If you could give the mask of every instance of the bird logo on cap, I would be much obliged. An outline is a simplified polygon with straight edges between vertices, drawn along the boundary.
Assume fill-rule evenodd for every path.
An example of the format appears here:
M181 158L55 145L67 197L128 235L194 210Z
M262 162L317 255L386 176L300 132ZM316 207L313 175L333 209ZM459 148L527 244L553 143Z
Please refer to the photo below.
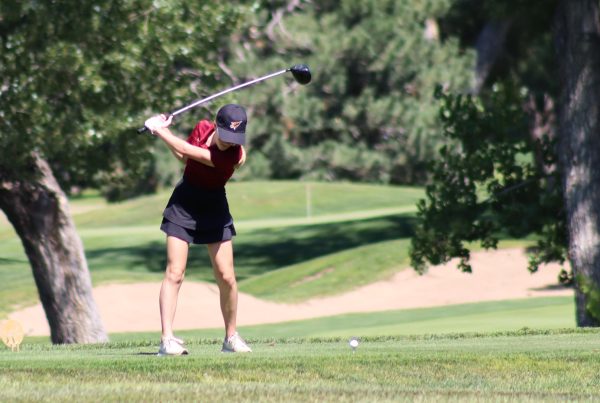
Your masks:
M243 121L232 121L230 125L230 128L234 130L235 130L239 127L242 122Z

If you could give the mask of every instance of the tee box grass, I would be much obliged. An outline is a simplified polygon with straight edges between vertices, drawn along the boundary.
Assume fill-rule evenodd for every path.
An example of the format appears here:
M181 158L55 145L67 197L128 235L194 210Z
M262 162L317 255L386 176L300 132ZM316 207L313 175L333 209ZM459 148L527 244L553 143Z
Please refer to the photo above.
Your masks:
M187 342L191 355L179 357L156 357L155 346L132 335L130 342L115 342L104 345L70 346L28 345L19 354L0 350L0 395L4 401L229 401L254 402L325 401L330 402L453 401L596 401L600 396L599 370L600 334L595 330L522 331L481 334L461 334L362 338L355 351L348 346L348 340L339 338L285 339L252 339L253 354L224 354L219 352L220 340L198 339Z

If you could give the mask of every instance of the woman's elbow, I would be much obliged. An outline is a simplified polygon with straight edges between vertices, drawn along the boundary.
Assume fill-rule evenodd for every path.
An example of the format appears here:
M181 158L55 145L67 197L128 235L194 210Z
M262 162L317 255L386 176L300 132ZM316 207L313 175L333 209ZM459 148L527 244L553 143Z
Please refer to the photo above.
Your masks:
M190 154L192 150L189 144L180 144L174 148L174 150L180 157L180 159L186 159L191 157L191 154Z
M187 148L185 144L176 144L174 148L174 151L178 154L184 156L186 152L186 148Z

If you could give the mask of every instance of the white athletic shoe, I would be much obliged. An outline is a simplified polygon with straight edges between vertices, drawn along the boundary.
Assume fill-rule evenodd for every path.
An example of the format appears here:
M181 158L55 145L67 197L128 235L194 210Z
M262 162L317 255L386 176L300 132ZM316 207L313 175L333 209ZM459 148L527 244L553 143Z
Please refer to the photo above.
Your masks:
M172 336L172 340L173 340L180 344L180 345L184 345L185 343L186 342L182 339L175 336Z
M223 343L222 352L236 353L245 352L252 352L251 349L237 332L230 337L225 339Z
M162 339L160 345L159 349L158 356L167 356L172 355L176 356L181 355L187 355L188 353L187 349L183 345L183 340L173 337L170 338Z

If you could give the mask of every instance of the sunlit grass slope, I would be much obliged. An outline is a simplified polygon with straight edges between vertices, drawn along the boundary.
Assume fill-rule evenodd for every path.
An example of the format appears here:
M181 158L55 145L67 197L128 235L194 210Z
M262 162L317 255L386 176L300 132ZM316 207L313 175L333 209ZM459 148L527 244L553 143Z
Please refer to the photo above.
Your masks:
M235 241L237 274L240 282L285 268L284 274L276 274L277 282L293 271L289 281L297 283L298 277L321 271L322 265L336 264L337 268L330 275L296 288L294 299L300 299L324 293L340 292L385 276L405 263L407 239L412 231L412 211L423 190L418 188L338 183L252 182L231 183L228 187L229 201L239 230ZM159 281L165 268L164 234L158 229L162 211L170 193L166 191L159 194L113 204L89 194L71 201L71 208L78 231L84 243L86 255L94 284L129 281ZM19 239L5 220L0 220L0 318L15 307L37 302L37 293L27 259ZM187 276L189 280L214 281L204 247L195 247L191 249ZM368 277L354 262L372 260Z

